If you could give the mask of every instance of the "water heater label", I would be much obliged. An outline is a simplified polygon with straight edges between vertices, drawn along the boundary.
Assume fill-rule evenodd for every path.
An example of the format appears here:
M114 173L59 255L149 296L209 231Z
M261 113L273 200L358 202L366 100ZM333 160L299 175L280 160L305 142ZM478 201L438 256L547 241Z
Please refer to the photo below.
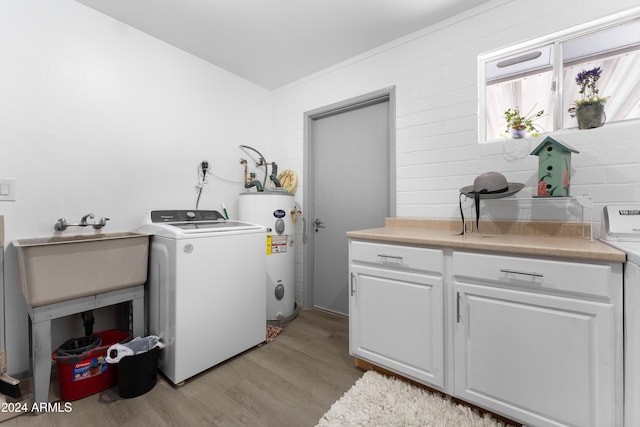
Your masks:
M274 217L279 218L284 218L286 216L286 212L284 210L278 209L280 210L275 210L273 213Z
M287 235L273 235L272 238L271 252L272 254L279 253L286 253L288 248L287 244L288 240Z

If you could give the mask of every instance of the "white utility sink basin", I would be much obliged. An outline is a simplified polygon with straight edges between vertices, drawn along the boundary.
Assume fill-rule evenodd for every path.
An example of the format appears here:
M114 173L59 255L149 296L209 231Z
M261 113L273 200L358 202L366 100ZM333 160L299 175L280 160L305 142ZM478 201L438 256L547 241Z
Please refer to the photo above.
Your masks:
M122 232L115 233L88 235L60 236L16 240L12 243L18 249L19 271L19 279L23 295L30 306L35 307L143 284L147 278L149 236L141 233Z

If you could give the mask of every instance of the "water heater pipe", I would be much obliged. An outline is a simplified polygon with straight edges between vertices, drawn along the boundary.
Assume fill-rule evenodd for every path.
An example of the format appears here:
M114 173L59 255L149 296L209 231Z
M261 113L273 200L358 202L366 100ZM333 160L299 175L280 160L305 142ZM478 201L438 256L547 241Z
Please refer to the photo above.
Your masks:
M265 170L264 176L262 184L262 188L264 188L266 184L266 180L268 173L267 167L268 169L267 163L265 158L259 151L252 147L245 145L239 145L240 148L248 149L253 151L259 155L259 159L264 166Z

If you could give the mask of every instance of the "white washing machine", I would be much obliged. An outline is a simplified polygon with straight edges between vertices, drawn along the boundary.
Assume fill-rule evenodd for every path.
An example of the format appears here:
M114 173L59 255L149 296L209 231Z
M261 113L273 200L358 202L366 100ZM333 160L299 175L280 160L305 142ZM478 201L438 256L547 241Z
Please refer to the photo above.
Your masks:
M266 192L241 193L239 199L239 220L263 225L267 230L266 252L267 256L267 279L266 290L267 320L276 320L288 317L295 312L295 225L293 220L295 213L295 202L294 195L286 192Z
M624 426L640 426L640 204L605 205L603 212L601 240L627 254L627 258L624 268L624 383Z
M266 259L264 251L265 228L251 223L225 220L218 211L194 210L160 210L149 212L140 231L151 234L148 283L149 333L160 336L166 347L161 351L160 369L173 383L177 384L242 352L264 341L266 337L266 299L264 290L266 278Z

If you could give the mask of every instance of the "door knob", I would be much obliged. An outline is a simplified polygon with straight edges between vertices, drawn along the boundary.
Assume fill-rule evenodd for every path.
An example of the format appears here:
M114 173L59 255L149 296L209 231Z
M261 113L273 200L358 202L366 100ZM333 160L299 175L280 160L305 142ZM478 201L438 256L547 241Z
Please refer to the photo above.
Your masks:
M315 232L319 232L318 231L319 228L323 228L324 227L323 223L324 224L320 219L316 218L313 223L314 225Z

